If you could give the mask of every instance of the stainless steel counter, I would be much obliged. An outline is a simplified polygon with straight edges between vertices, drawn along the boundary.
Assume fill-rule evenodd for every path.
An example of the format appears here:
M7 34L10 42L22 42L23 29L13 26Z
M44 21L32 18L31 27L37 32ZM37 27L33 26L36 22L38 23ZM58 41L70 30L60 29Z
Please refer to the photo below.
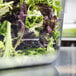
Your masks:
M76 76L76 57L75 59L76 53L76 47L61 47L59 56L58 57L56 60L56 62L55 60L52 64L39 66L30 67L18 68L14 69L0 70L0 76Z
M60 54L56 61L54 63L55 66L60 75L61 76L76 76L76 47L61 47Z

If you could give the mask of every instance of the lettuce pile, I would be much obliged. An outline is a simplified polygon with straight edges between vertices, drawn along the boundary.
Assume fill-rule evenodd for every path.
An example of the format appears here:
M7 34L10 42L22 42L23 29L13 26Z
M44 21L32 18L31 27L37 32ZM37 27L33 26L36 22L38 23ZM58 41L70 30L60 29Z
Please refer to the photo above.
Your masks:
M59 27L60 27L58 23L59 19L59 16L62 8L61 7L60 0L10 0L12 1L8 0L0 0L0 57L8 57L20 55L33 55L42 54L46 54L50 52L52 54L56 52L56 48L57 50L59 46L59 40L60 36ZM36 39L36 38L40 39L36 42L37 41L30 41L32 40L26 41L24 40L31 39Z

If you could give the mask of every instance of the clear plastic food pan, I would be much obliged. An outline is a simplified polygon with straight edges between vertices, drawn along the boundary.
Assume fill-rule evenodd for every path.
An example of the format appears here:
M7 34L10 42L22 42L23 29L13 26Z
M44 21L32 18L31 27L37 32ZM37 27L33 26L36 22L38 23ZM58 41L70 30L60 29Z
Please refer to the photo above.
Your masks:
M59 51L60 44L61 40L61 36L63 20L63 14L64 8L63 10L64 4L64 0L60 1L61 0L19 0L21 1L15 0L11 0L13 1L7 0L0 0L0 69L11 68L27 66L37 65L51 63L57 58Z

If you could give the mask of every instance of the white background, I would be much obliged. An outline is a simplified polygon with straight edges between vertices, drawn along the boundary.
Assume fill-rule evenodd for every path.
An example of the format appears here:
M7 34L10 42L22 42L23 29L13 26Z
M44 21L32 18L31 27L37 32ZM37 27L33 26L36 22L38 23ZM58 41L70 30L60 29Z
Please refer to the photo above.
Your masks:
M65 8L64 19L63 29L72 28L76 28L76 0L66 0Z

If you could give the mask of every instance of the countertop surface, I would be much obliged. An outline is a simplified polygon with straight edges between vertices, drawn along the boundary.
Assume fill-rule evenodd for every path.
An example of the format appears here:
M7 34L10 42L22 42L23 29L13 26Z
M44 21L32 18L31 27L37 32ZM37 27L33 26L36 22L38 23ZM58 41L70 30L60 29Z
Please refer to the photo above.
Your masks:
M52 64L38 66L30 67L18 68L14 69L0 70L0 76L76 76L76 57L75 59L76 53L76 47L61 47L60 50L59 56L57 58Z
M57 59L53 64L56 68L60 76L76 76L76 47L61 47L60 52L60 54Z

